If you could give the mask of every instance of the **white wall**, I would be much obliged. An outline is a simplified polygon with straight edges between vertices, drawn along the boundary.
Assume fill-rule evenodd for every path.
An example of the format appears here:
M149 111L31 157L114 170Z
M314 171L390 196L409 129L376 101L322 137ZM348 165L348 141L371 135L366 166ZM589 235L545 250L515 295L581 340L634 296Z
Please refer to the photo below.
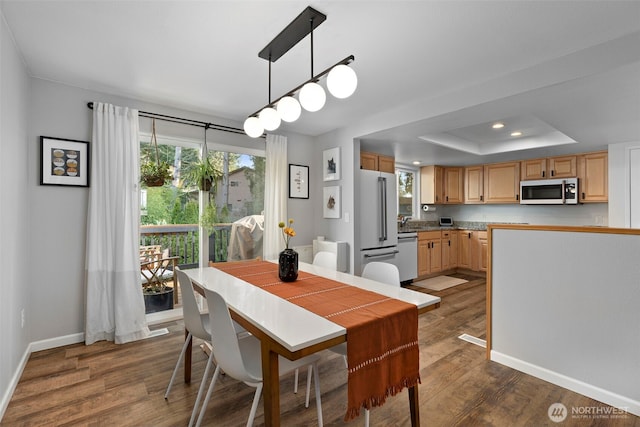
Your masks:
M545 230L531 230L523 226L523 230L497 229L492 230L491 265L491 359L616 407L628 408L629 412L640 416L640 309L640 265L637 260L640 249L640 234L611 234L600 228L592 229L596 232Z
M28 271L37 267L38 260L33 258L28 248L30 229L30 207L28 201L28 177L30 172L38 169L37 161L29 156L29 145L31 141L27 138L28 120L29 78L20 56L15 47L3 15L0 10L0 157L3 161L0 170L0 256L2 262L2 273L0 277L0 293L2 307L0 311L0 391L0 419L5 410L21 371L20 366L25 362L21 359L26 355L30 337L29 330L33 327L28 320L28 315L32 310L28 303L33 291L28 280ZM24 308L26 324L22 327L21 312Z
M28 177L28 187L32 216L30 220L31 236L29 243L30 260L38 260L37 268L30 268L28 282L32 299L30 305L30 319L33 333L30 341L36 341L82 333L84 329L84 280L86 212L89 190L84 188L43 186L39 185L38 169L34 167ZM35 165L39 158L38 145L40 135L81 140L91 140L92 111L86 107L89 101L108 102L154 112L238 127L242 125L217 118L125 98L103 94L37 79L33 79L29 125L29 162ZM295 216L299 225L295 245L311 244L312 238L316 233L314 229L312 203L311 199L307 201L292 201L289 216ZM290 133L288 143L291 162L309 164L313 155L310 139ZM207 141L232 145L240 145L264 148L264 139L252 139L242 135L209 131ZM202 139L204 131L200 128L156 122L157 133ZM141 119L141 131L149 130L149 119Z
M617 227L631 227L632 211L632 200L636 203L638 198L637 194L640 193L640 182L637 181L640 174L640 156L632 155L632 151L640 150L640 142L635 142L621 143L609 145L608 157L609 163L609 220L610 226ZM640 212L634 212L638 222L640 224ZM632 194L636 196L632 199ZM638 224L634 227L640 227Z

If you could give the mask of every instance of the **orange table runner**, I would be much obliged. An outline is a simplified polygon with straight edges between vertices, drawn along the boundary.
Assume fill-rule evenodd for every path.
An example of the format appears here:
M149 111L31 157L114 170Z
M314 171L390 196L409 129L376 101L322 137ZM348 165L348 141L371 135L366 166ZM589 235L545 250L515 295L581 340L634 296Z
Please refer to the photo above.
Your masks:
M369 409L374 406L381 406L389 395L394 395L406 387L411 387L420 383L419 368L419 351L417 335L418 309L414 305L340 282L300 271L296 282L282 282L278 275L278 264L264 261L250 261L239 263L217 263L214 267L221 270L291 302L346 328L347 332L348 386L348 405L345 422L358 416L362 407Z

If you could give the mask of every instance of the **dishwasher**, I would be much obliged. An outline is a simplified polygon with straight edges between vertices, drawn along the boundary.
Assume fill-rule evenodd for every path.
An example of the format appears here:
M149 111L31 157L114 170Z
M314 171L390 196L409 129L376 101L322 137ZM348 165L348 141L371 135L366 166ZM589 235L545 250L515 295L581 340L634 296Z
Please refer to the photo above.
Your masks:
M417 277L417 241L418 237L417 232L402 232L398 234L398 250L399 252L396 259L400 275L401 284L405 282L409 283Z

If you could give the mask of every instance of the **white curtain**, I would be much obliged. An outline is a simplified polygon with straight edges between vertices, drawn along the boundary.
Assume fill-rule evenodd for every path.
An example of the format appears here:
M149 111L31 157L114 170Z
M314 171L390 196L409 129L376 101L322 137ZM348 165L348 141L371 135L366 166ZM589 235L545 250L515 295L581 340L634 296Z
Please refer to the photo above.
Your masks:
M122 343L145 338L150 334L146 324L144 303L140 281L139 250L139 140L138 136L139 126L137 110L94 102L90 193L88 211L86 273L86 306L85 343L88 345L100 340L107 340Z
M287 138L283 136L267 134L266 143L265 186L265 196L264 194L265 212L263 250L264 259L277 259L279 253L284 247L278 224L281 221L287 221L287 196L288 198L287 181L288 174L287 165Z

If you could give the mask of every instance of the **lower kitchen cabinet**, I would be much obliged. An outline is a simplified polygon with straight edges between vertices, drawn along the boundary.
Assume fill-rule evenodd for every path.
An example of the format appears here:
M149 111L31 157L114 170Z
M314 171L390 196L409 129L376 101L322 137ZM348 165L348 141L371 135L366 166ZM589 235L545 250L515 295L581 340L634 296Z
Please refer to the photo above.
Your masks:
M442 271L442 248L441 235L440 231L418 232L418 276L424 276Z
M488 240L486 231L458 230L458 268L462 268L474 271L487 271L488 261Z
M458 239L458 232L453 230L441 231L442 260L442 269L443 271L451 269L456 268L458 264L458 247L457 243Z

